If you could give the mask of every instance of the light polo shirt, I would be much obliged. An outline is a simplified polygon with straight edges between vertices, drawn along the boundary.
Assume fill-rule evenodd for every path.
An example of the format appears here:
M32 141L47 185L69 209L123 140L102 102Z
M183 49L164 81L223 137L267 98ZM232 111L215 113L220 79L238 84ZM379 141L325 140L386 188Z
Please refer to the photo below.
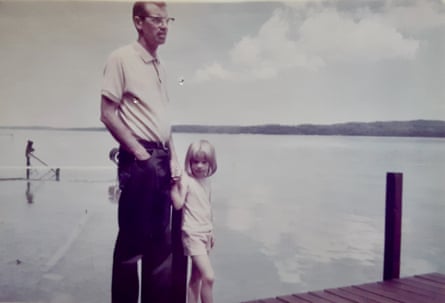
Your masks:
M166 89L165 80L165 71L159 61L150 55L146 49L138 42L133 43L120 48L111 53L108 58L105 66L101 94L114 102L119 103L117 114L133 133L137 138L149 141L166 142L169 140L171 129L168 107L169 100Z

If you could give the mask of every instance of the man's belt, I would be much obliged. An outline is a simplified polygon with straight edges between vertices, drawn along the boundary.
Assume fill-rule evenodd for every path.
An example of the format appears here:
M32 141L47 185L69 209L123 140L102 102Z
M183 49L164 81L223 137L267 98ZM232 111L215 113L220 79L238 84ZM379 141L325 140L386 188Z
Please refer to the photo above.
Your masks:
M140 143L147 149L151 149L151 150L155 149L166 150L166 151L169 150L168 144L167 143L154 141L139 140Z

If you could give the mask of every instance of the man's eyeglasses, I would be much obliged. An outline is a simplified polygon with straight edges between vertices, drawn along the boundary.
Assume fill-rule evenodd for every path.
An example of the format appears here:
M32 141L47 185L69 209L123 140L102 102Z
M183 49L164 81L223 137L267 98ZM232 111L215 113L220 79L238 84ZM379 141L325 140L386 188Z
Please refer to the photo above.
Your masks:
M162 24L166 24L167 25L172 22L175 21L175 18L171 17L163 17L147 15L145 16L141 16L141 18L147 19L147 18L152 21L152 23L158 26Z

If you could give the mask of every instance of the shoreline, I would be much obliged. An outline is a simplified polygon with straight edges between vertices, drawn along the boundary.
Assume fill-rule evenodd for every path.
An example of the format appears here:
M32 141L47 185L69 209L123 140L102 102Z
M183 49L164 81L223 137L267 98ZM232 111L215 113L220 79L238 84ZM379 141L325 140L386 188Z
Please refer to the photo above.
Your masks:
M311 135L334 136L364 136L387 137L416 137L439 138L445 138L445 121L439 120L412 120L408 121L388 121L366 122L350 122L324 125L320 124L303 124L295 125L273 124L252 125L248 126L232 125L187 125L183 124L173 125L172 129L174 133L195 133L218 134L249 134L272 135ZM19 130L37 130L60 131L82 131L89 132L106 131L105 127L61 127L39 126L0 126L0 129Z

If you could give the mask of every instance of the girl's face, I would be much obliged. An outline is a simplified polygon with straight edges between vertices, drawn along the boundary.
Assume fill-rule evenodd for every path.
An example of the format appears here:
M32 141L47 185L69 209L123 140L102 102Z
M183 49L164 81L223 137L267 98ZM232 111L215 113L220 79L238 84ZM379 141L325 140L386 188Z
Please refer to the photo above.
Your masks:
M194 177L200 179L200 178L204 178L208 176L209 168L209 163L204 155L196 155L198 156L194 157L190 160L191 168L192 173Z

